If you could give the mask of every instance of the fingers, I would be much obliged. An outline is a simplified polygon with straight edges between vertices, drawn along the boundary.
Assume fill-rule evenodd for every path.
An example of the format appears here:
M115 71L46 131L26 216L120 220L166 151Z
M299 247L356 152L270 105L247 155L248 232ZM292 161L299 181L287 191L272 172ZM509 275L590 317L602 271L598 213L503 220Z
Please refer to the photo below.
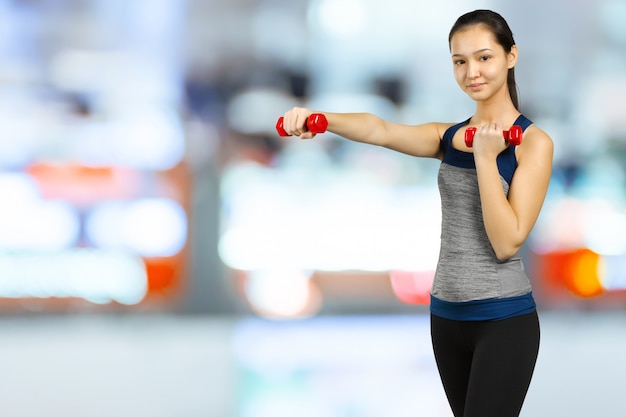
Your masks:
M491 123L478 126L474 136L473 147L475 152L481 153L493 153L493 155L497 155L508 146L508 145L503 136L503 124L499 122Z
M495 123L491 123L478 126L477 129L476 134L480 136L484 140L496 140L501 141L503 137L503 127L502 123L497 122Z
M477 133L480 132L481 134L494 135L499 134L500 136L502 135L503 127L502 123L498 122L494 122L496 123L491 123L478 126L477 129Z
M283 117L283 128L288 134L301 137L303 139L312 139L315 135L309 132L307 128L307 118L313 113L309 110L304 108L294 107L294 108L285 113Z

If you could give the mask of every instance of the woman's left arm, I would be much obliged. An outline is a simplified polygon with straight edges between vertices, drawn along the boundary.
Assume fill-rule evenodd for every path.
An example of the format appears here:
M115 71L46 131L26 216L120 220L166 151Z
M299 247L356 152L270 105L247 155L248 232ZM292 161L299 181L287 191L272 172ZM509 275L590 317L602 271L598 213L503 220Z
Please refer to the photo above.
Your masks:
M484 224L489 239L498 259L505 260L515 255L525 242L537 220L547 193L552 171L553 143L550 137L536 126L532 125L524 132L523 143L516 148L518 165L509 188L508 198L504 194L495 158L493 152L475 152L475 156ZM492 143L501 142L501 130L499 134L491 132Z

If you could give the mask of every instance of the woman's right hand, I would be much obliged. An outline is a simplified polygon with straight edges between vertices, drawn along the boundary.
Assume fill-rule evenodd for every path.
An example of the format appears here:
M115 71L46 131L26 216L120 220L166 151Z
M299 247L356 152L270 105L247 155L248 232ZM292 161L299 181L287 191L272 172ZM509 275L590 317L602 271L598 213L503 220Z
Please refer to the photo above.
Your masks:
M308 131L307 124L307 119L314 112L308 109L299 107L295 107L285 113L283 117L283 128L285 132L291 135L300 137L302 139L312 139L316 134Z

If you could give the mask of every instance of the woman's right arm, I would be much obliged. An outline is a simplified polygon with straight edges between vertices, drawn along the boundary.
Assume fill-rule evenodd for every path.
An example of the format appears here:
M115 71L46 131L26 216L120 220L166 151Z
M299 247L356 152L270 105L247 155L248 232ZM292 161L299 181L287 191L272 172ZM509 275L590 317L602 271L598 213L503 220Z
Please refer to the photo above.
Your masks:
M441 157L441 149L440 145L443 134L450 124L440 123L429 123L415 126L392 123L372 114L366 113L338 113L316 112L303 108L294 108L284 114L283 127L287 133L305 139L312 139L316 135L307 131L306 120L312 113L321 113L325 115L328 121L328 126L327 130L345 138L354 141L380 146L413 156L439 158Z

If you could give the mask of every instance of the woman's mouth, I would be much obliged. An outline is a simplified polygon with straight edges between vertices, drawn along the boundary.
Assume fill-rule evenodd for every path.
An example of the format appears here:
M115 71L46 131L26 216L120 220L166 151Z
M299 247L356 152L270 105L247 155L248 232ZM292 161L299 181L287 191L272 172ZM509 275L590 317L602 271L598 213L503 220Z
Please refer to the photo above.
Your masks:
M468 86L469 89L473 91L477 91L481 89L484 84L482 83L473 83Z

